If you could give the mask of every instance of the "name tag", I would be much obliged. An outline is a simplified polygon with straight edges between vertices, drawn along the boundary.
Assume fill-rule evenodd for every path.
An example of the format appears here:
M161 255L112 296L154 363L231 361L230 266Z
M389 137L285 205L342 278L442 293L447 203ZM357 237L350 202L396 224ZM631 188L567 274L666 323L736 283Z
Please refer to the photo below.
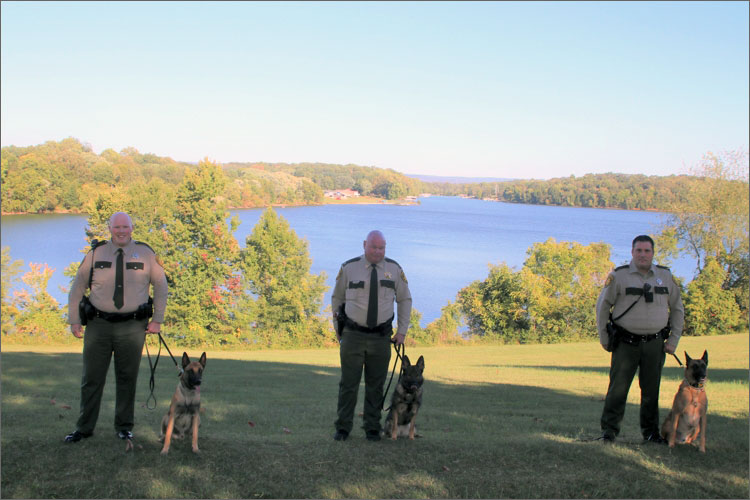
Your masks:
M350 281L348 285L348 288L351 289L363 288L363 290L365 286L365 282L363 281L356 282Z
M643 295L644 290L641 288L631 287L627 287L626 290L626 295Z
M127 262L126 265L126 269L131 270L143 270L144 266L143 262Z
M106 261L96 261L94 267L98 269L111 268L112 266L112 262Z
M658 287L654 287L654 292L657 294L668 294L668 287L660 287L656 286Z
M385 287L390 288L395 290L395 282L392 280L380 280L380 285Z

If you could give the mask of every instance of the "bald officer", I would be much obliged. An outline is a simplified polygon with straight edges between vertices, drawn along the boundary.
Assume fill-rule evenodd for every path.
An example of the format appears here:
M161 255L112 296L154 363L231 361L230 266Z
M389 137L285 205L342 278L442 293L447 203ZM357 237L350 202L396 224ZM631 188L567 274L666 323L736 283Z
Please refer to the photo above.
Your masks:
M684 323L684 311L679 287L675 282L669 268L652 264L654 253L654 242L648 235L639 235L632 242L632 259L629 265L620 266L609 275L599 297L596 308L597 324L601 344L606 350L608 342L607 323L611 316L615 324L619 341L611 356L610 381L601 418L602 440L612 442L619 433L625 410L628 392L637 369L641 391L640 424L642 435L647 442L664 443L659 433L659 419L658 412L660 381L666 353L674 354L682 332Z
M130 216L123 212L117 212L109 219L110 240L94 246L81 263L69 295L69 321L74 337L84 338L80 412L76 430L65 437L65 442L72 443L92 435L98 418L102 395L111 358L114 352L116 384L116 404L114 425L120 439L132 439L136 384L146 333L158 333L164 319L167 297L167 283L164 271L151 248L146 244L132 240L133 225ZM86 329L84 337L78 305L90 283L89 299L94 308L92 317L86 319ZM149 288L153 284L153 316L149 323Z
M335 440L345 440L352 430L354 413L363 365L365 370L364 426L367 440L380 441L381 400L391 354L390 343L403 344L410 322L412 302L407 280L399 264L394 260L385 258L386 241L382 233L376 230L370 232L363 244L364 254L345 262L338 273L332 297L332 306L337 335L340 345L341 377L339 388ZM397 333L391 339L394 314L393 301L397 303L398 321Z

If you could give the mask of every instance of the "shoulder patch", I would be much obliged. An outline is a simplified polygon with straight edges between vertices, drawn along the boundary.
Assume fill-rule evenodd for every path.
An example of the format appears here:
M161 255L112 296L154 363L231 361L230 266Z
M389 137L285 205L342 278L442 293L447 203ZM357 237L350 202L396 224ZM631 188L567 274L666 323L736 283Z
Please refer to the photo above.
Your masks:
M133 242L137 245L141 245L145 246L155 254L156 253L147 243L139 241L135 241Z
M401 268L401 266L395 260L385 257L384 259L385 261L393 264Z
M347 265L348 264L359 261L362 258L360 257L357 257L350 259L343 263L342 266L342 267Z
M400 267L399 265L401 280L402 279L404 283L408 285L408 281L403 270Z
M614 279L614 276L611 274L610 273L606 280L604 286L605 288L609 286L613 283Z

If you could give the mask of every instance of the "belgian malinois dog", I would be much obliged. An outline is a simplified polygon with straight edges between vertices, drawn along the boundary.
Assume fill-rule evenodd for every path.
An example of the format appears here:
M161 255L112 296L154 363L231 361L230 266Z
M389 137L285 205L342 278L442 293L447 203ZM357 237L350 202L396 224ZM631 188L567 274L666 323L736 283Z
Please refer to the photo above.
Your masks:
M416 433L415 420L422 401L423 383L424 357L420 356L416 364L412 366L407 356L403 356L402 363L402 370L397 384L393 393L390 410L385 422L385 434L390 434L391 439L395 440L400 436L414 440Z
M164 455L168 453L172 437L179 439L186 435L192 428L192 449L193 453L199 453L198 442L198 430L200 423L200 386L202 378L202 374L206 364L206 352L202 354L199 361L191 361L185 351L182 357L182 373L175 392L172 398L168 413L162 419L160 438L164 443L160 454Z
M701 359L693 359L685 352L686 365L685 370L685 376L674 398L673 405L662 426L661 431L662 437L667 440L670 448L674 447L676 443L682 443L691 444L700 434L699 451L705 453L707 417L707 397L704 388L709 357L705 350Z

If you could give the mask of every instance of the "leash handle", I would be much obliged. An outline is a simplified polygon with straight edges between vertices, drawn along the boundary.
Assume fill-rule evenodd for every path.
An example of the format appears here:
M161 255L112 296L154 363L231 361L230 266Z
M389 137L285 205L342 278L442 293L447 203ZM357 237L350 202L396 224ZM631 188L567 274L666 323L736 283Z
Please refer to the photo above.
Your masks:
M154 393L155 385L155 371L159 360L161 348L161 344L159 344L159 350L157 354L155 363L152 364L147 342L146 344L147 356L149 361L150 369L150 373L149 388L150 392L148 397L146 401L146 408L149 410L155 410L157 403ZM153 398L153 407L151 407L149 403Z
M180 376L184 371L175 359L160 332L158 332L159 340L159 349L157 353L155 362L152 364L147 342L146 347L150 368L150 373L149 388L150 392L146 402L146 408L150 410L155 410L157 403L154 393L155 385L155 373L160 357L162 344L166 348L170 356L179 372ZM153 407L151 407L149 403L153 398Z

